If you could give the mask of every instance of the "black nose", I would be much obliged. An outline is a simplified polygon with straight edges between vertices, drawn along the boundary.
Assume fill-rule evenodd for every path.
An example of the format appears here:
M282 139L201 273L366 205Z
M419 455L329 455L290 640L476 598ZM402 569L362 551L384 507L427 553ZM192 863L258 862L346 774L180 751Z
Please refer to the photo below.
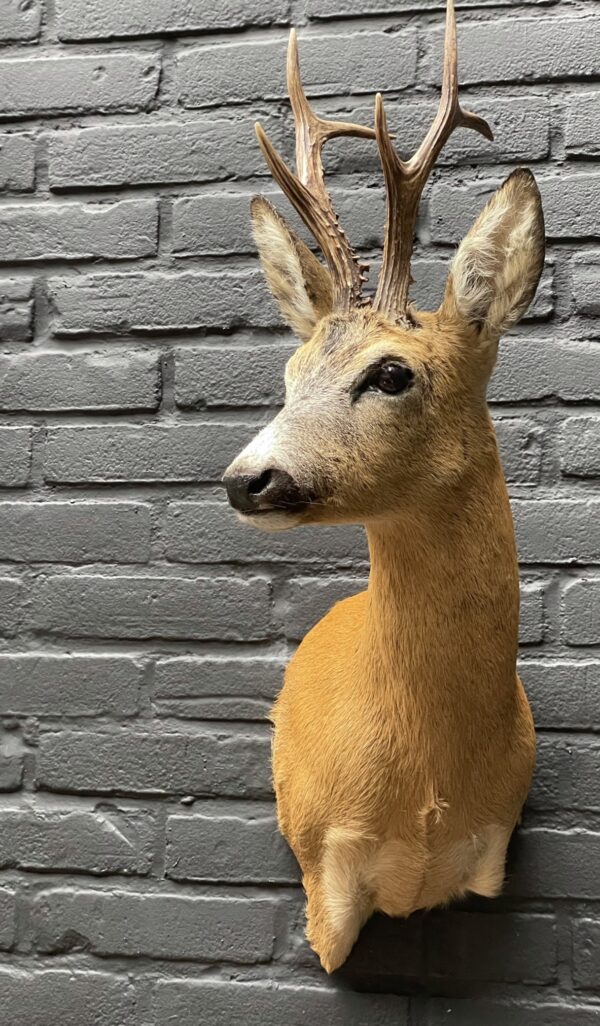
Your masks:
M257 476L238 474L223 478L229 501L233 508L243 513L278 510L296 511L306 505L307 499L293 478L287 472L277 469L267 469Z

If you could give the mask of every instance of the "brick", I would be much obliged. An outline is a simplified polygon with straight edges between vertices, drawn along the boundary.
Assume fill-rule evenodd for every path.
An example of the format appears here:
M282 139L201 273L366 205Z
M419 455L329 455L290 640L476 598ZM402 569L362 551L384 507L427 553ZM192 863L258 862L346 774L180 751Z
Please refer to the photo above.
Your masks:
M143 667L133 659L124 656L84 655L57 655L38 651L24 653L0 654L0 708L3 714L61 716L85 716L106 715L129 716L137 712L138 694L143 678Z
M569 564L596 562L600 559L600 500L590 500L536 499L532 500L514 500L512 504L520 560L525 563L550 563Z
M205 346L194 349L176 350L175 397L177 406L183 409L200 409L208 407L281 405L284 397L284 368L296 347L292 345L256 345L252 346Z
M253 141L251 112L244 111L243 117L236 120L220 117L178 123L156 120L134 125L109 125L53 132L49 137L49 179L52 190L75 188L188 182L199 183L224 180L233 177L244 179L257 175L267 175L267 170L259 148ZM275 145L281 145L283 124L281 116L268 116L260 119Z
M496 98L487 96L469 99L469 107L486 118L494 132L494 141L490 142L475 132L458 131L452 135L441 151L436 164L440 166L479 162L494 164L500 161L531 161L546 158L549 152L550 135L549 104L546 96L525 96ZM396 144L400 152L407 155L416 151L434 119L437 109L437 101L415 102L385 98L385 109L389 127L395 134ZM377 149L372 140L341 139L330 145L327 152L327 174L356 174L381 175L381 166ZM319 112L335 118L367 125L373 124L373 105L371 99L359 102L337 99L319 102Z
M263 727L247 725L244 729L205 726L192 733L164 733L128 729L119 733L67 732L47 733L41 738L37 771L37 787L43 790L68 793L127 794L178 794L182 795L263 798L271 795L270 760L269 756L270 736Z
M562 636L567 645L575 646L600 644L600 577L574 581L566 586L563 595L561 606Z
M562 997L556 1002L532 1004L532 998L524 999L515 997L512 1001L507 997L506 1001L486 999L460 998L429 999L426 1004L426 1018L422 1021L424 1026L443 1026L454 1021L463 1026L507 1026L508 1022L512 1026L596 1026L598 1013L597 1005L584 1006L571 1004L567 1005Z
M600 44L600 22L595 15L590 17L570 17L523 19L519 21L519 30L516 34L514 19L500 19L492 21L461 23L459 36L460 56L460 81L463 86L482 82L543 81L570 78L585 78L596 74L596 57ZM441 80L443 29L431 30L425 66L427 81L438 84ZM555 45L559 37L560 47Z
M514 844L514 864L512 857L506 890L509 896L537 898L551 898L598 899L600 888L596 868L600 854L600 834L584 830L535 828L537 829L518 830Z
M586 478L592 478L600 474L600 417L595 416L583 417L568 417L561 426L558 440L561 468L562 475Z
M275 925L275 906L271 901L239 897L214 898L185 895L122 892L83 891L75 892L67 888L57 888L42 893L37 897L34 915L38 949L47 952L65 952L84 940L91 951L100 955L116 955L212 962L222 960L236 964L268 962L273 952ZM74 933L78 940L70 939Z
M541 472L542 452L542 433L540 429L534 422L519 418L496 418L494 422L501 460L506 478L510 482L537 483Z
M532 788L528 802L531 808L537 810L552 810L561 809L598 811L600 807L600 749L593 741L583 742L552 735L538 738L538 759Z
M0 279L0 342L29 342L33 336L33 282L31 278L19 279L5 279Z
M597 92L574 94L568 97L565 131L565 148L568 155L578 157L590 157L600 155L600 140L597 130L600 117L600 96Z
M35 153L33 137L25 134L1 134L0 139L0 191L28 192L34 190L35 180Z
M349 596L365 590L367 582L366 578L361 578L337 576L333 578L296 578L289 582L287 598L283 612L284 631L287 637L294 640L299 640L338 602Z
M539 729L600 730L600 662L593 660L576 661L567 659L555 660L528 660L520 664L520 673L533 709L535 723Z
M584 315L595 317L600 316L600 293L599 289L600 279L600 253L584 254L577 258L573 266L573 293L577 312Z
M419 310L436 310L442 301L450 267L449 262L436 257L435 259L418 258L412 262L411 270L415 283L411 288L411 298ZM551 315L554 305L554 293L553 272L551 268L546 268L542 274L536 295L523 317L525 321L544 319ZM376 276L373 272L372 281L376 280ZM508 340L503 340L501 345L505 345ZM476 210L472 216L474 223Z
M387 14L405 14L409 12L425 12L429 13L434 10L443 11L444 6L441 0L410 0L362 0L360 7L360 16ZM345 16L354 16L358 13L354 0L307 0L306 13L310 18L319 19L327 19ZM495 6L498 0L461 0L460 8ZM557 0L504 0L504 5L523 5L529 3L538 5L555 3Z
M256 430L256 425L209 422L205 424L149 425L136 426L130 425L68 428L62 427L47 430L45 477L48 482L87 483L219 481L227 465L250 440Z
M89 811L42 807L36 808L13 807L0 809L0 867L40 872L48 871L79 872L97 875L104 874L147 874L151 869L154 826L152 819L147 813L105 805Z
M522 981L528 983L548 984L556 980L557 960L557 944L555 922L552 916L532 914L487 914L447 911L430 913L426 925L428 972L433 978L497 981L503 983Z
M0 636L12 636L17 632L21 617L21 607L23 599L23 587L20 581L14 578L0 577Z
M266 287L258 270L224 272L204 271L170 274L160 273L102 274L49 280L48 287L54 316L53 331L60 336L134 332L185 331L197 328L231 328L239 325L272 326L281 324L281 318L273 303L267 302Z
M110 204L56 203L32 203L0 207L0 261L69 260L134 258L155 255L157 251L158 215L156 201L125 201Z
M501 340L499 360L490 383L488 398L494 402L516 402L555 397L568 401L600 398L600 382L597 372L597 345L592 342L560 342L536 338L509 338Z
M408 999L393 995L348 993L338 987L284 983L274 987L268 981L186 980L160 980L156 986L154 1002L154 1026L168 1026L174 1021L181 1026L197 1026L201 1022L210 1022L212 1026L242 1026L253 1022L274 1026L284 1021L287 1026L302 1026L306 1022L326 1023L330 1026L363 1026L367 1022L372 1026L408 1026Z
M126 54L106 53L100 56L58 57L38 57L0 61L0 113L7 115L46 115L55 113L111 111L135 111L148 109L157 94L160 66L158 54Z
M31 430L27 428L20 428L0 427L0 487L19 487L26 484L29 477L31 453Z
M0 950L10 950L15 942L16 938L16 893L11 889L4 887L0 887Z
M600 922L589 918L576 919L573 925L573 959L574 983L576 988L592 989L597 987L598 974L600 969L599 945L600 941Z
M544 586L537 582L521 584L520 624L519 639L521 644L538 644L544 640L545 624L544 599Z
M149 506L137 503L93 502L45 502L12 502L0 503L0 560L16 562L60 562L69 563L112 562L147 562L150 557L151 527Z
M59 0L57 7L58 38L65 40L106 39L161 34L181 34L187 32L206 32L225 29L237 29L246 25L283 24L289 22L289 9L285 0L256 0L246 3L217 0L209 5L203 0L155 0L150 8L143 0L136 0L125 7L114 0L91 6L84 0Z
M41 24L42 9L40 0L34 0L28 3L19 2L19 0L5 0L0 15L0 42L33 41L38 38Z
M153 696L153 707L157 713L181 718L204 719L258 719L265 718L283 681L284 661L276 656L239 657L216 655L196 657L177 657L159 660L155 669Z
M296 861L278 829L274 806L256 803L237 806L230 802L219 808L212 802L201 807L196 802L193 815L169 815L166 831L166 874L169 878L182 881L257 883L298 883L300 875Z
M10 1008L10 1026L52 1026L59 1022L64 1026L81 1026L83 1014L89 1026L123 1026L135 1021L137 1003L133 985L128 979L97 972L81 972L71 968L63 970L40 970L29 965L26 969L5 965L0 968L0 1007Z
M304 86L309 96L336 95L352 89L353 93L372 92L374 81L381 91L405 88L415 82L416 64L416 33L411 29L400 32L367 31L332 35L307 35L299 41ZM285 44L283 40L261 42L228 43L191 48L180 53L177 65L180 103L187 108L209 107L217 104L243 102L254 99L277 99L287 96L285 72ZM397 59L399 51L404 55L401 63Z
M88 575L58 576L40 580L35 590L31 615L33 626L53 634L76 637L117 638L209 639L248 641L266 639L271 631L270 590L268 581L263 578L205 578L141 577Z
M152 352L95 354L68 354L48 351L0 357L0 410L40 412L150 410L158 409L161 398L160 357Z
M548 238L565 239L596 235L600 216L600 174L589 173L538 179L542 199L546 234ZM444 184L436 184L432 191L429 208L432 239L437 242L459 242L470 229L474 221L474 214L483 208L486 201L500 183L484 181L462 188Z
M0 792L12 792L20 789L22 783L23 773L23 758L22 754L6 755L0 752Z
M289 532L261 532L250 526L240 524L232 510L220 502L185 503L171 503L166 528L167 557L176 562L253 562L257 561L290 562L298 561L352 566L367 560L367 546L362 528L314 526L295 529Z

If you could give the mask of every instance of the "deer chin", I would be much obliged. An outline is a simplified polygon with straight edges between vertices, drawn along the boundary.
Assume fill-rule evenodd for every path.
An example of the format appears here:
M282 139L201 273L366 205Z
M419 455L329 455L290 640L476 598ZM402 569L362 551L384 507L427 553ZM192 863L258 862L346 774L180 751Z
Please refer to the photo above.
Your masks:
M259 510L249 513L236 512L236 516L241 523L248 524L264 532L278 532L285 531L298 526L304 522L301 513L295 511L271 510L266 509L264 510Z

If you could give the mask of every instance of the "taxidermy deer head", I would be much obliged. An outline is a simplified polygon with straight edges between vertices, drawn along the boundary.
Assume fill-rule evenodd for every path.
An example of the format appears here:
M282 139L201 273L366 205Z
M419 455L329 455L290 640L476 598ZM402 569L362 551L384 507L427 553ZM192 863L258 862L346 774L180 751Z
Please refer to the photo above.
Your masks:
M302 342L286 368L286 406L231 464L224 479L230 501L243 521L271 531L311 523L362 522L367 528L372 567L368 590L337 605L307 636L290 663L275 709L274 772L280 826L301 864L308 901L308 938L329 972L345 960L363 922L376 908L397 916L444 902L470 891L492 896L501 887L506 846L529 787L535 741L528 704L515 671L518 617L518 582L512 520L485 395L501 333L519 321L534 295L544 261L544 233L539 191L529 171L515 170L488 203L456 253L439 310L419 312L409 303L410 263L420 196L442 147L456 128L472 129L491 139L488 123L459 106L454 2L448 0L443 80L439 110L419 149L408 161L399 158L389 134L381 96L377 95L374 129L318 117L310 107L301 83L295 34L288 52L288 87L296 125L296 173L291 172L258 125L257 136L270 171L318 243L326 268L263 197L252 200L253 227L266 278L285 318ZM320 151L330 138L347 135L376 139L388 198L382 270L372 302L362 295L363 269L337 219L324 182Z

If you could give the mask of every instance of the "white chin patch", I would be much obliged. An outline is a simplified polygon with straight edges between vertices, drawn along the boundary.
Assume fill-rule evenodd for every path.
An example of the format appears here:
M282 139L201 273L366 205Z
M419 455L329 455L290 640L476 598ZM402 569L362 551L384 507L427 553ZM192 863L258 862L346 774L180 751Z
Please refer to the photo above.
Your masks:
M274 511L272 512L261 512L253 514L245 514L238 512L236 514L239 521L267 532L284 531L299 525L301 522L301 517L297 514Z

